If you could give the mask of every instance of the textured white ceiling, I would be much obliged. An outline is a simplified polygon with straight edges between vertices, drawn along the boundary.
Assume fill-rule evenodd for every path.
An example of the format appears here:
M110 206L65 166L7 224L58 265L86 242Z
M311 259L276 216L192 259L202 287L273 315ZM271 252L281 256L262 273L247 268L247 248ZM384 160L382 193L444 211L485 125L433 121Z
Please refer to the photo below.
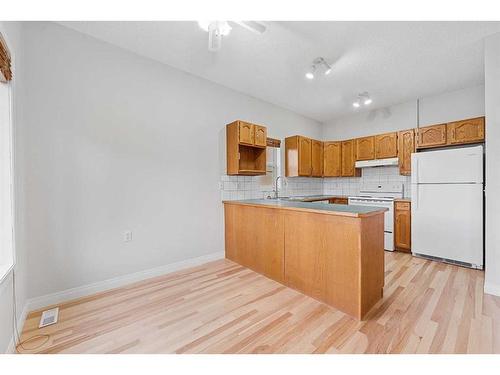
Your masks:
M483 51L483 37L500 31L500 22L264 22L268 30L260 36L234 24L231 34L224 38L221 51L214 53L207 51L207 33L202 31L195 21L116 22L60 22L65 26L233 89L289 109L316 120L325 121L354 112L351 103L359 92L368 91L373 99L372 109L478 84L484 82ZM334 65L331 75L310 81L303 76L314 57L322 56Z

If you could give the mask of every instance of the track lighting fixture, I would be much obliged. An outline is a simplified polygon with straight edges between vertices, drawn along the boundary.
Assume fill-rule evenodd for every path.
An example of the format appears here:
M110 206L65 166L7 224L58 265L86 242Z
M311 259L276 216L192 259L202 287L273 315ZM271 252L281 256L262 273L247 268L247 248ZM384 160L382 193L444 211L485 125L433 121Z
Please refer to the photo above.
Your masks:
M358 94L357 98L352 104L354 108L358 108L361 107L362 103L365 106L371 105L372 101L367 91L362 93Z
M317 58L313 60L312 64L309 70L306 72L305 77L311 80L315 78L315 73L321 68L325 69L324 70L323 72L325 76L326 75L330 74L332 70L332 66L322 57L317 57Z

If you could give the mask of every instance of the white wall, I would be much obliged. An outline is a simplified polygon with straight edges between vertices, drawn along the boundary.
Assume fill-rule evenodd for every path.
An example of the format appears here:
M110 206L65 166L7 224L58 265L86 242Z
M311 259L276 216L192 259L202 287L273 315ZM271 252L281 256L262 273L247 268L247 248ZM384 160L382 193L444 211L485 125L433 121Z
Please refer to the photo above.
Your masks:
M26 280L27 276L26 263L26 253L23 240L24 236L24 229L23 225L24 211L23 209L24 201L22 190L22 181L23 177L22 173L17 173L17 167L22 166L23 160L22 154L19 147L19 140L22 136L21 120L22 108L19 103L22 78L22 72L21 68L22 60L22 34L20 22L0 22L0 31L6 40L12 56L13 64L13 80L10 84L11 90L13 111L12 116L14 144L13 143L14 165L14 211L16 227L15 239L16 245L16 251L15 255L16 261L15 271L16 277L17 311L17 317L20 321L22 311L26 300ZM13 273L11 272L0 284L0 353L5 352L9 347L13 338L12 314L13 310L12 294L13 286Z
M500 233L499 229L500 223L500 110L500 32L486 39L485 46L485 93L486 115L486 235L486 258L485 291L492 294L500 295Z
M359 113L325 122L323 130L323 139L327 140L346 139L412 128L417 126L417 106L416 100L366 112ZM419 106L419 121L422 126L480 116L484 116L484 86L480 85L464 89L433 96L421 98Z
M27 210L26 224L30 274L28 289L30 298L223 250L223 219L219 188L224 126L235 119L242 119L268 125L269 136L280 138L295 133L318 137L322 134L319 123L288 111L139 56L52 23L25 23L26 79L24 104L26 111L24 140ZM133 231L133 242L122 242L123 230Z

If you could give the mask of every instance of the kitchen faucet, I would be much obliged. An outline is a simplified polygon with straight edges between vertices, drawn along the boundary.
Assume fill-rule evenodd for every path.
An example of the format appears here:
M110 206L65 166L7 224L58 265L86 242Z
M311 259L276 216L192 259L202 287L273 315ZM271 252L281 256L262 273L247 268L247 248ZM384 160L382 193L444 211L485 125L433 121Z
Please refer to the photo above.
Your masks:
M278 176L275 180L275 188L274 192L275 194L275 198L278 198L279 197L278 182L278 180L283 176Z

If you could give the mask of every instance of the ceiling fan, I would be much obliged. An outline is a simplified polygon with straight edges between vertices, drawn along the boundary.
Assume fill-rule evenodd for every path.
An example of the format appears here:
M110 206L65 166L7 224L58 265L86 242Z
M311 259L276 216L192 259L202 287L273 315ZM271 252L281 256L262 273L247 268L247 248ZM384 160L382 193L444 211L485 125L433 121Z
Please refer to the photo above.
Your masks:
M266 30L266 26L256 21L198 21L199 27L208 33L208 50L212 52L218 51L221 49L222 41L223 36L228 36L232 28L229 22L233 23L242 27L257 34L263 34Z

